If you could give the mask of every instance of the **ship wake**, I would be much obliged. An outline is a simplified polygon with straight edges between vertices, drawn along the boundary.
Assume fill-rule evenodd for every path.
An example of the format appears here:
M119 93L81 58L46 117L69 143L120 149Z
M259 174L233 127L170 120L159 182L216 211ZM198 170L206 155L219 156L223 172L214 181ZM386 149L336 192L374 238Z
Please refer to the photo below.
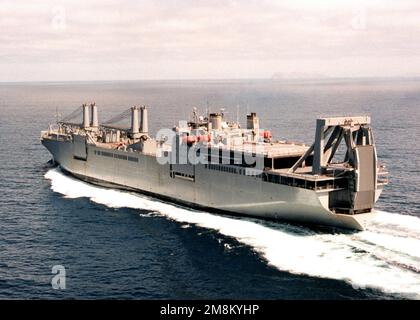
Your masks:
M139 209L161 215L178 222L187 223L214 230L249 246L271 265L280 270L292 273L346 281L356 289L371 288L378 289L384 292L408 298L420 299L420 219L416 217L379 211L368 230L355 233L328 234L285 224L267 222L258 220L226 217L181 207L141 195L112 189L106 189L94 186L65 175L57 168L48 170L45 177L51 181L52 190L70 198L86 197L94 202L114 208L128 208Z

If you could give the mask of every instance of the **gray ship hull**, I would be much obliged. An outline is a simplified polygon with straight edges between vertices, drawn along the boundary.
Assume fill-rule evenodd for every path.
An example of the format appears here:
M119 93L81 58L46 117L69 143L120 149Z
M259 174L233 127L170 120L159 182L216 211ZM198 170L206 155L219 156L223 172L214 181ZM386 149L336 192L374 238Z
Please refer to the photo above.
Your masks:
M203 164L191 166L185 174L174 174L170 164L162 165L158 163L154 155L120 150L112 150L96 146L92 144L86 144L86 154L84 158L77 157L78 151L72 141L64 141L43 137L42 142L52 155L55 161L66 171L83 180L106 186L114 186L129 190L133 190L167 200L193 207L229 213L269 219L275 219L361 230L365 229L368 220L373 216L374 212L363 213L355 215L334 213L328 209L329 190L313 190L266 182L257 177L229 172L229 170L216 170ZM378 188L375 193L375 199L379 197L382 188Z

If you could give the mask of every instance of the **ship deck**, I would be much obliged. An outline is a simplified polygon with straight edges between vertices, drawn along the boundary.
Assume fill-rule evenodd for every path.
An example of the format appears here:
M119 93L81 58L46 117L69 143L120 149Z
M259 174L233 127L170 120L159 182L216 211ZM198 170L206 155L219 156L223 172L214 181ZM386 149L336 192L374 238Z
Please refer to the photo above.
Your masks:
M309 146L303 144L287 142L275 142L271 143L245 143L234 145L227 146L225 145L212 145L211 148L220 148L220 149L233 151L239 153L255 154L271 158L286 157L294 157L302 155L308 150ZM96 146L109 149L115 149L121 144L117 142L95 142Z
M222 149L227 149L235 152L242 153L255 153L259 155L263 155L267 157L272 158L300 156L304 154L309 148L307 145L299 143L288 142L280 141L269 143L258 143L260 144L246 142L241 144L228 146L221 146Z
M330 180L333 178L335 179L340 178L337 172L343 172L352 171L352 168L347 168L341 165L337 165L336 167L332 167L328 169L325 173L317 175L312 174L312 166L307 166L303 168L297 168L295 172L289 172L289 168L283 169L277 169L269 170L269 173L272 173L293 178L306 179L304 180L317 181Z

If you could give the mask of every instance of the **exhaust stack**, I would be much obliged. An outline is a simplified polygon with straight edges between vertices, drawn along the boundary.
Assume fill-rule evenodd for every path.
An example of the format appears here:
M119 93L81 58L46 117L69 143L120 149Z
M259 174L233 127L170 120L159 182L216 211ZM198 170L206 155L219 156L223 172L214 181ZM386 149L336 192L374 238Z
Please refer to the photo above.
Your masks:
M256 114L257 113L252 112L252 113L247 115L247 129L250 130L258 130L259 128L259 119Z
M88 128L90 126L89 113L89 108L87 104L83 104L82 106L83 112L83 128Z
M98 110L95 102L90 105L91 109L91 117L92 115L91 123L91 127L96 128L98 127Z
M141 114L141 121L140 132L143 133L148 133L148 111L146 107L147 106L144 106L140 108Z
M212 113L208 116L210 116L210 121L212 129L217 130L221 130L222 128L222 115L219 113Z
M131 133L133 138L137 138L139 135L139 109L137 106L133 106L131 109Z

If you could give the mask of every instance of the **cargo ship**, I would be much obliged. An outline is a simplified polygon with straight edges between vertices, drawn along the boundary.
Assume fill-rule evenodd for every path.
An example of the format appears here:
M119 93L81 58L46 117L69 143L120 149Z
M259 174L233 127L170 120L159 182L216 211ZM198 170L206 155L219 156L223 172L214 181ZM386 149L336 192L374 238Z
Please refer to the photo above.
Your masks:
M54 162L64 171L82 180L105 187L118 188L138 192L164 200L207 211L308 224L358 230L364 230L375 213L374 206L388 180L388 171L378 162L370 116L330 117L317 119L314 140L311 145L275 139L269 130L261 129L258 115L252 112L246 115L246 127L242 128L239 122L227 120L224 110L200 115L195 108L189 118L172 127L160 129L153 138L149 133L148 114L149 108L145 106L133 106L105 122L99 123L98 108L95 103L81 105L76 110L41 133L41 141L51 154ZM124 119L130 123L124 126L118 124Z

